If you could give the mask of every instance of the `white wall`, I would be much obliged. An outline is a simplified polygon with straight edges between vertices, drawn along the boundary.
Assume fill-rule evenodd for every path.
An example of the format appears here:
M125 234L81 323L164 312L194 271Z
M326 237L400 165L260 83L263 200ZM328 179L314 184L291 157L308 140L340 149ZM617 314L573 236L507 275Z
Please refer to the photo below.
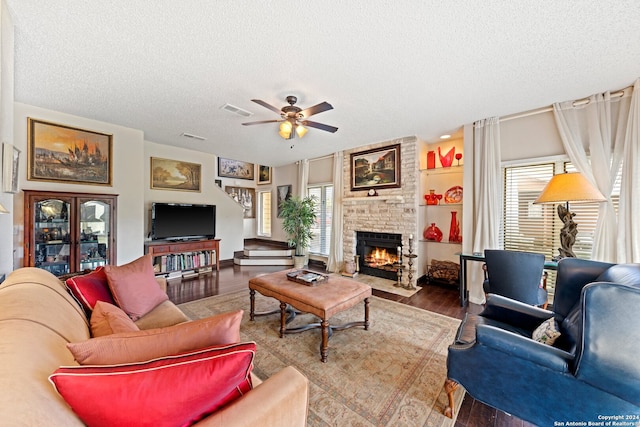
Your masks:
M565 154L560 135L557 128L554 117L553 112L550 111L500 122L501 152L501 161L508 161L547 157Z
M14 85L13 71L14 67L14 29L12 18L3 0L0 9L0 136L0 142L13 143L13 119ZM13 270L13 215L14 211L13 194L0 192L0 202L11 214L0 215L0 260L0 276ZM0 187L2 184L2 176L0 172Z
M122 264L130 261L143 254L144 222L143 202L144 198L144 186L149 184L145 174L143 149L144 143L142 131L45 109L20 103L14 103L14 145L22 151L19 168L19 189L97 193L104 194L118 194L118 199L116 240L117 254L116 264ZM113 135L113 153L112 186L74 184L70 183L31 181L27 180L27 121L29 117ZM24 220L23 215L23 194L21 190L14 198L14 223L19 232L20 241L16 246L16 268L23 265L22 237Z
M255 227L249 231L245 230L246 223L250 227L255 224L255 220L243 219L243 208L215 184L215 179L219 179L216 172L217 164L217 157L213 155L145 141L144 146L144 229L145 237L150 231L150 211L152 202L196 203L216 205L216 238L220 238L220 260L232 259L234 251L239 251L243 249L243 237L248 234L249 236L253 234ZM163 158L201 164L201 192L194 192L150 189L150 157ZM237 180L222 178L223 185L228 185L248 187L255 186L255 181ZM240 181L249 182L248 186Z

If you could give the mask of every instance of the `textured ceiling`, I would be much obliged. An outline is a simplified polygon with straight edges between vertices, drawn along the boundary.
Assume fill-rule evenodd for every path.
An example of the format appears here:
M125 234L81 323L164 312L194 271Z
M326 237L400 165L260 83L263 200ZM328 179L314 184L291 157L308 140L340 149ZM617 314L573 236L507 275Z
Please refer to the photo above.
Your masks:
M79 1L7 0L15 25L15 100L24 103L143 130L146 140L208 152L225 157L276 166L328 154L338 150L410 135L427 141L479 119L520 112L629 85L640 76L640 4L639 0L527 1L388 1L380 0L300 2L287 0L257 1L242 0L200 1L151 0ZM340 128L334 135L314 128L293 144L278 137L276 123L245 127L243 121L278 119L276 114L250 101L256 97L280 108L289 94L296 95L302 109L328 100L335 108L311 118ZM254 113L249 120L220 109L226 102ZM184 132L206 137L204 142L180 136Z

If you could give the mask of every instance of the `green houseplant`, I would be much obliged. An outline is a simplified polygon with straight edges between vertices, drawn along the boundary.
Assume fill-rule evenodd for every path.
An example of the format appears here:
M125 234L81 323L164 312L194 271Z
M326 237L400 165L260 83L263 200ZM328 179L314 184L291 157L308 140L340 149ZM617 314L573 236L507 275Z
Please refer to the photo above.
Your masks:
M313 236L311 228L315 221L316 217L316 201L315 197L309 196L302 198L294 196L281 202L281 215L283 219L282 228L288 236L288 243L290 247L295 247L295 267L299 268L305 265L306 251Z

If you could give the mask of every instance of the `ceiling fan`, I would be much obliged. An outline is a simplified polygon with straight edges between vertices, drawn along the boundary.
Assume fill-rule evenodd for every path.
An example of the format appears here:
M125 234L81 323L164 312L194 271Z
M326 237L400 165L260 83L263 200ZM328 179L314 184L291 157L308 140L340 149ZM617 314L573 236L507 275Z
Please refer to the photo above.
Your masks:
M285 139L293 139L296 134L301 138L306 134L307 130L304 126L312 127L329 132L334 133L339 129L336 127L316 122L307 120L310 116L333 109L332 105L326 102L321 103L303 110L301 108L294 105L297 101L297 97L291 95L286 97L286 101L290 104L279 109L261 100L256 99L252 99L252 101L280 115L281 119L267 120L241 123L246 126L260 124L280 122L279 135Z

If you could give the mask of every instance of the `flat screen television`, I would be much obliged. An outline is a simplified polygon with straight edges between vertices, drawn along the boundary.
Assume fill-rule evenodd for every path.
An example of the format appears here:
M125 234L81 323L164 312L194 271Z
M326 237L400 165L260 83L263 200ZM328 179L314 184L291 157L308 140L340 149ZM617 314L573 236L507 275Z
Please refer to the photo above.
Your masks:
M216 205L196 204L162 203L153 202L151 212L151 238L154 240L183 240L209 238L210 239L214 238L216 233Z

